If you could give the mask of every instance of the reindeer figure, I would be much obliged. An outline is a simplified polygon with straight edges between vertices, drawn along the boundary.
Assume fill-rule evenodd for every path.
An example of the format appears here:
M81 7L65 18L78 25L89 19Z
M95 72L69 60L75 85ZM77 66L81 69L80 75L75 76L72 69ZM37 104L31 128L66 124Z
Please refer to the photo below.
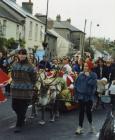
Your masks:
M45 124L45 109L47 105L50 105L51 106L50 113L50 117L52 122L55 121L55 117L57 112L58 112L58 101L56 100L57 96L60 92L61 91L61 87L60 83L61 84L57 79L58 78L46 79L46 77L44 71L42 71L39 75L38 82L37 80L36 86L38 90L37 89L37 94L36 98L37 97L33 103L32 108L32 114L36 114L36 104L37 106L37 107L41 107L41 121L39 122L41 125Z

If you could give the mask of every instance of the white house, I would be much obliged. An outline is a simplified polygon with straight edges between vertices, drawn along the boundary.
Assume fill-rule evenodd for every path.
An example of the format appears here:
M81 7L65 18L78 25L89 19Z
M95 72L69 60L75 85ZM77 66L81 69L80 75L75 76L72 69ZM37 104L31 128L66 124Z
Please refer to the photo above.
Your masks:
M26 43L26 48L28 48L30 50L34 48L43 49L42 47L42 43L44 39L44 35L45 27L44 23L38 19L34 16L32 15L32 11L33 3L29 0L29 2L23 2L21 8L20 6L16 4L16 0L0 0L0 35L8 39L9 38L13 38L18 41L20 39L24 39Z
M69 41L67 40L56 32L54 29L50 29L49 31L54 35L57 36L57 41L56 52L58 57L67 56L71 55L73 50L72 47L73 49L74 44L73 44Z

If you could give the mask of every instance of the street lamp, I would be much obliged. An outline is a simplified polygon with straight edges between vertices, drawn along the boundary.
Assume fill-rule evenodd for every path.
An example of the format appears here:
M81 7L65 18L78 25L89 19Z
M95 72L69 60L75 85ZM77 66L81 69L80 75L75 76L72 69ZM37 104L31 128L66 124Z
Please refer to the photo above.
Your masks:
M49 2L49 0L47 0L47 6L46 13L45 26L45 34L43 43L42 43L44 50L46 49L48 44L46 40L47 38L47 26L48 14Z

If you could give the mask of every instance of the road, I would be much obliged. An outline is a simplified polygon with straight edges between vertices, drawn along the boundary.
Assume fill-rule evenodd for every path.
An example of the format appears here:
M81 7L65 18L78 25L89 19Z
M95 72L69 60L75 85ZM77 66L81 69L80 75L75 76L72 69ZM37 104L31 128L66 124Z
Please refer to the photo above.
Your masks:
M38 117L30 121L29 119L27 120L26 125L23 131L23 132L16 134L13 132L15 124L16 117L14 112L12 111L11 104L11 99L9 98L7 102L0 104L0 140L97 140L97 134L103 123L106 116L107 110L99 109L93 113L93 115L94 125L96 129L96 133L94 134L89 133L88 124L88 123L85 116L84 125L84 134L80 135L76 135L75 132L76 129L78 125L78 110L69 112L61 113L60 119L53 123L49 122L49 116L47 112L46 123L44 126L39 125L40 115L38 115ZM28 111L29 112L30 108Z

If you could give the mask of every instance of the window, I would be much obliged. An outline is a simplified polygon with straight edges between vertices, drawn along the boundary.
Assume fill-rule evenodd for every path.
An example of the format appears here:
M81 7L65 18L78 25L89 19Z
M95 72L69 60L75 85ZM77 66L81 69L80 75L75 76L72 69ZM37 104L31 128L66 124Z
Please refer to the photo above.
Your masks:
M41 26L40 31L40 41L42 41L43 37L43 26Z
M67 39L70 40L70 34L67 34Z
M29 39L32 39L32 22L30 20L29 31Z
M0 20L0 36L2 36L2 24Z
M35 27L35 41L37 41L38 35L38 24L36 24Z
M2 28L3 32L3 36L6 36L6 31L7 21L5 20L3 20L3 30Z
M16 40L19 40L19 25L17 25L16 30Z

